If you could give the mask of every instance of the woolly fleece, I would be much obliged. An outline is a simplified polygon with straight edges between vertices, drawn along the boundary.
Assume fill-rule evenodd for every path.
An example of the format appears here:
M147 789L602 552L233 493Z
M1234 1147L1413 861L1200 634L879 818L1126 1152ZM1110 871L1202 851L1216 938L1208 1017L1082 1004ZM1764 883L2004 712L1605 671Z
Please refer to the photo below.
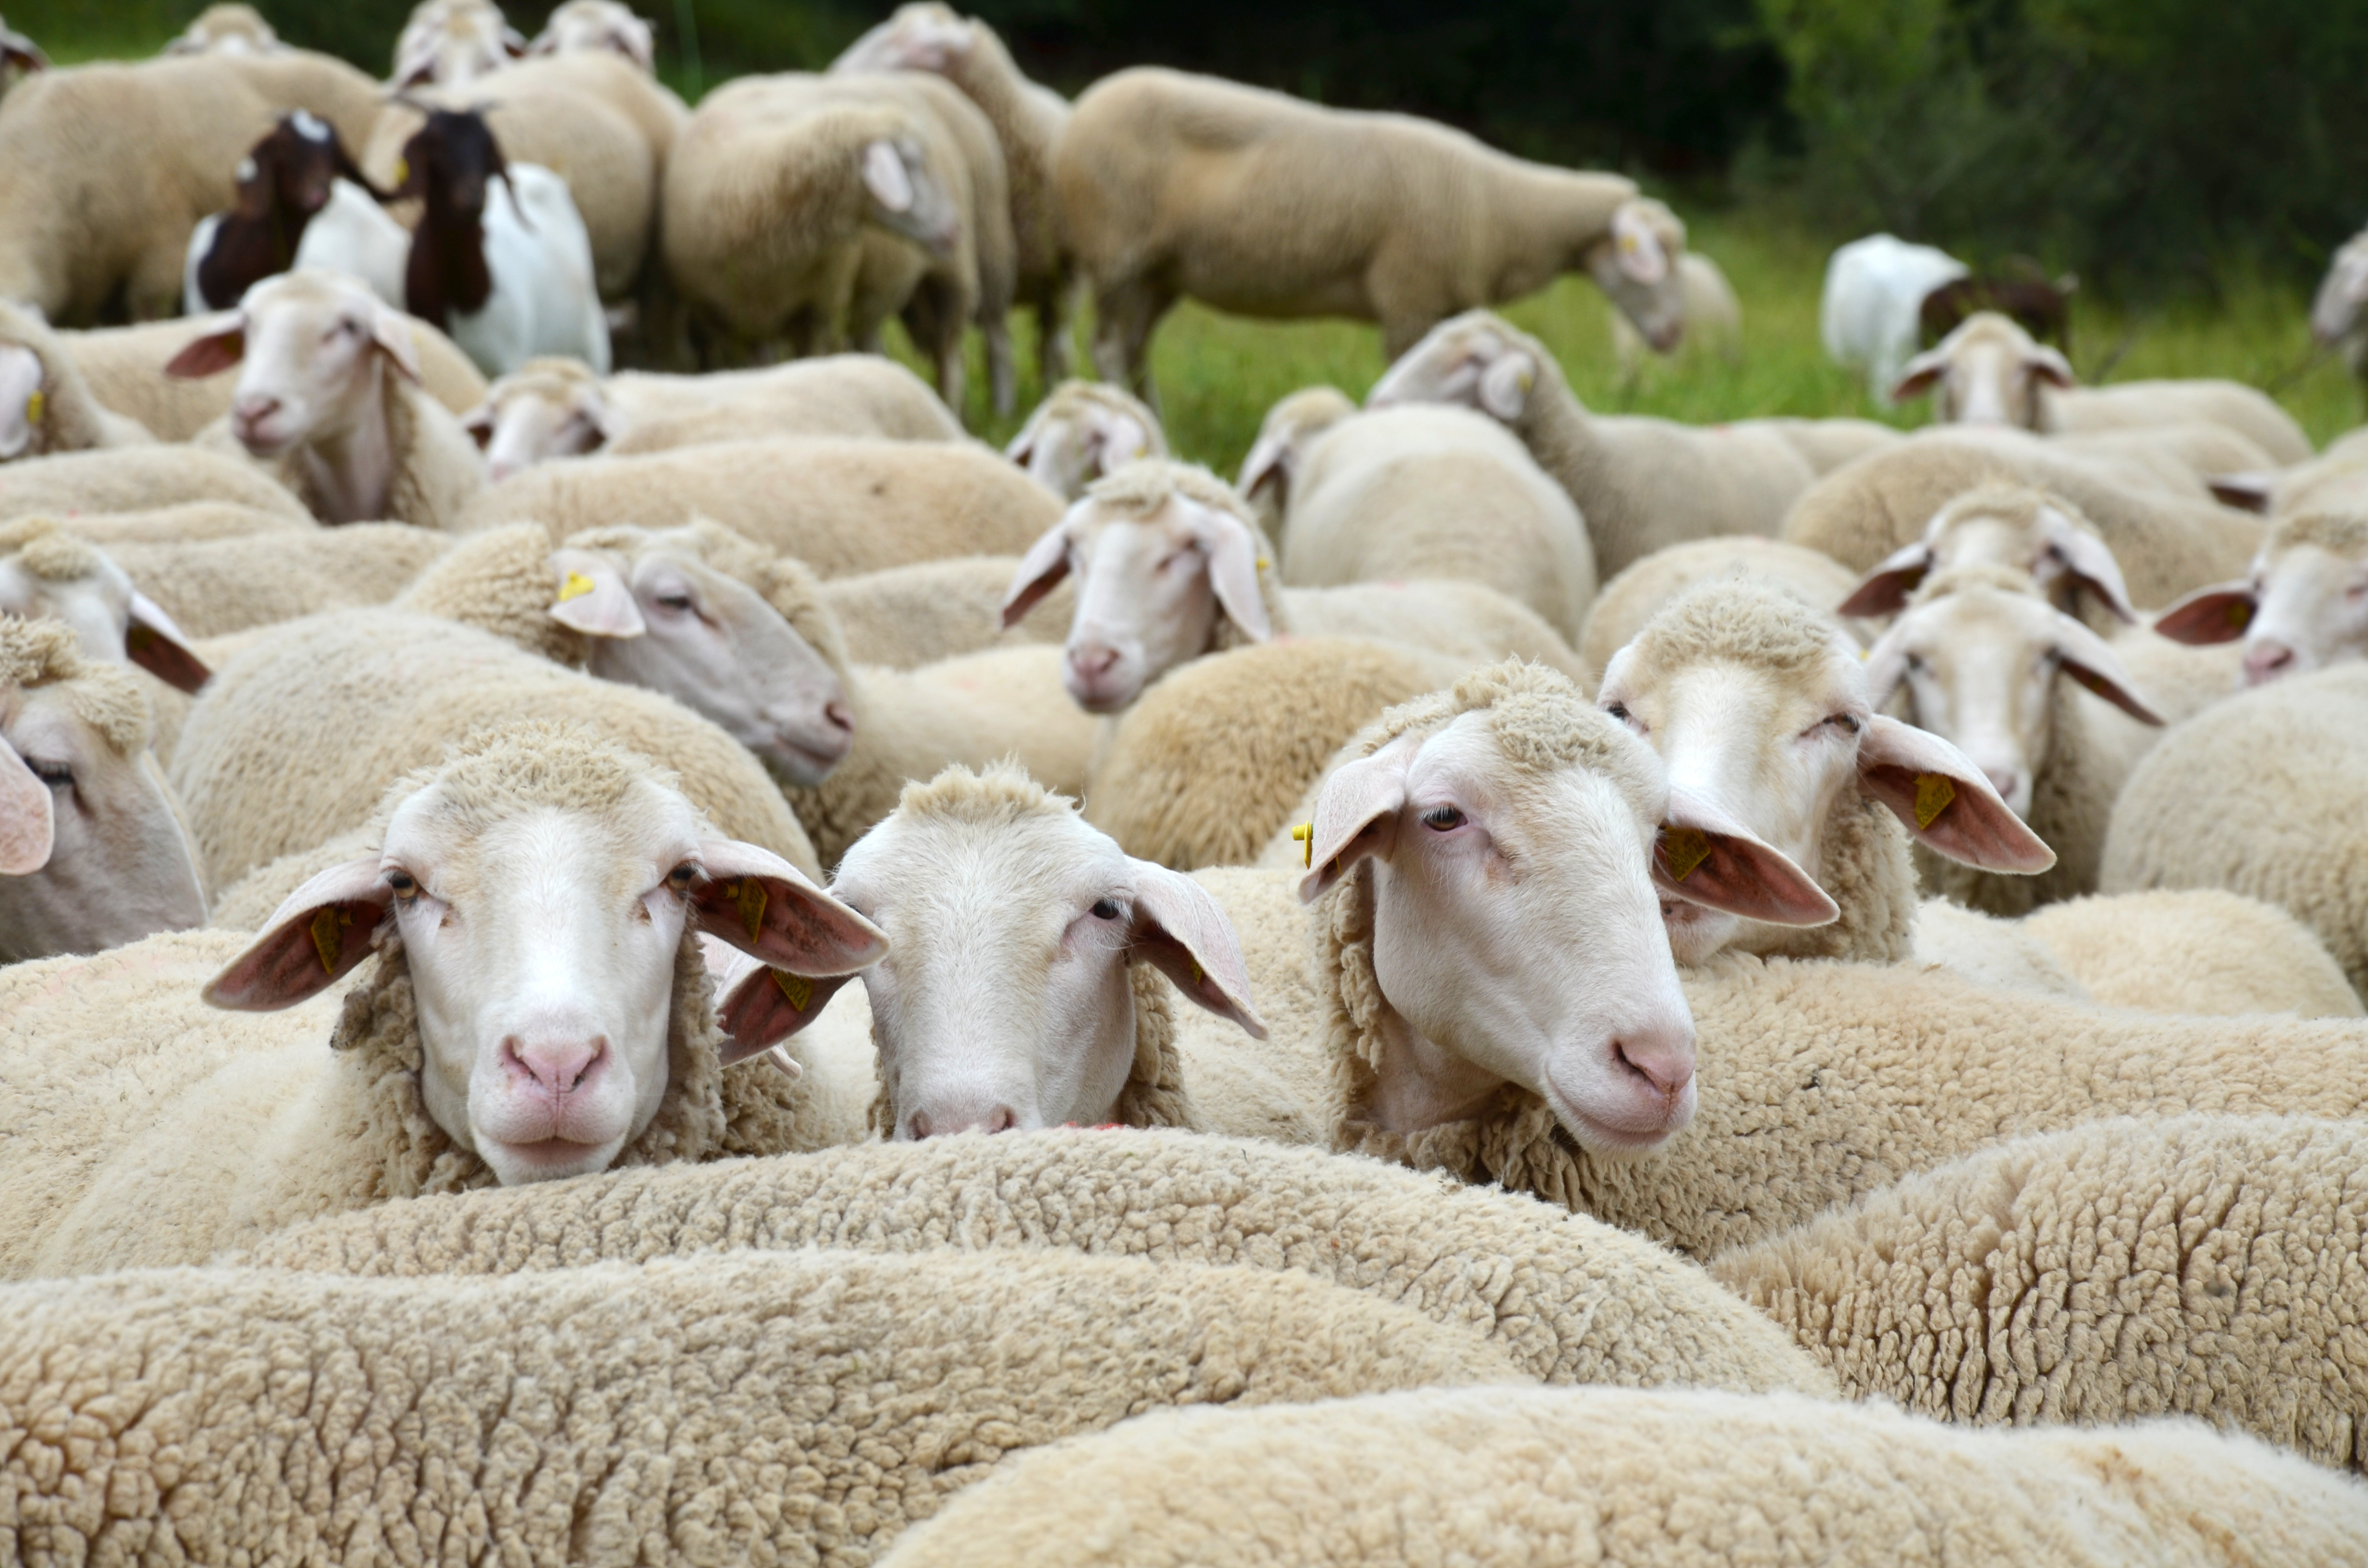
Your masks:
M909 670L940 660L1020 642L1064 644L1076 608L1074 585L1064 581L1008 632L1001 625L1000 607L1021 560L1014 555L981 555L922 562L828 580L822 586L822 598L839 621L850 661Z
M154 437L136 421L104 407L93 394L74 358L43 320L19 305L0 300L0 343L22 347L34 354L41 368L40 390L44 407L24 456L150 443Z
M1816 551L1755 536L1731 536L1669 545L1640 559L1604 586L1589 610L1579 652L1597 682L1613 655L1638 633L1666 604L1707 580L1750 581L1784 591L1832 621L1834 609L1856 588L1858 579L1830 557ZM1839 622L1862 644L1872 641L1861 620Z
M193 541L118 541L105 547L110 558L191 637L211 637L292 619L316 611L381 604L396 595L453 542L451 535L403 523L366 523L300 532L279 531ZM80 534L85 520L76 517L69 526Z
M227 502L304 522L313 520L303 503L268 474L236 456L178 445L158 445L56 455L0 465L0 517L36 515L66 517L81 512L137 512L196 502Z
M2285 910L2262 901L2217 889L2155 890L2045 904L2019 923L2099 1005L2169 1014L2221 1015L2291 1012L2304 1017L2361 1017L2362 1004L2318 936Z

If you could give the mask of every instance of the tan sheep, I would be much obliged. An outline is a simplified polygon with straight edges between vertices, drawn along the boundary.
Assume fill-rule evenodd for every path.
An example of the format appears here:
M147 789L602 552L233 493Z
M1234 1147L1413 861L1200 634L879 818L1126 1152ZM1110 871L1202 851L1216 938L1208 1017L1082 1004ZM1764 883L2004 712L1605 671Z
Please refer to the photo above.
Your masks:
M274 53L284 48L271 26L252 6L229 0L209 6L161 51L168 54L217 53Z
M177 445L156 445L73 453L0 465L0 517L67 517L86 512L115 514L144 512L198 503L229 503L246 512L276 515L302 527L313 521L302 501L283 485L238 457Z
M1786 592L1807 607L1831 618L1857 585L1857 579L1830 557L1803 547L1750 536L1733 536L1668 546L1640 558L1604 585L1588 610L1580 653L1587 668L1600 675L1615 654L1667 605L1700 585L1716 581L1754 582ZM1861 620L1841 619L1842 628L1863 644L1873 638Z
M1723 270L1709 256L1689 250L1677 260L1683 335L1676 350L1680 357L1716 357L1732 365L1740 361L1742 351L1742 309ZM1633 379L1644 372L1653 350L1616 305L1607 307L1606 319L1615 359L1624 376Z
M1004 452L1046 487L1070 502L1078 500L1092 483L1139 459L1166 459L1170 453L1158 416L1144 403L1121 389L1100 382L1066 381L1053 388Z
M821 586L824 601L837 619L851 662L912 670L939 661L1021 642L1057 644L1064 642L1076 608L1073 585L1062 585L1007 630L1001 610L1009 583L1021 562L1015 556L973 556L920 562L826 580Z
M108 554L185 632L208 639L289 620L326 609L382 604L393 598L453 542L451 535L403 523L357 525L297 532L275 531L201 541L120 541L105 546ZM82 517L67 525L75 535L87 538Z
M2206 888L2132 892L2046 903L2018 924L2100 1005L2160 1013L2226 1015L2293 1012L2303 1017L2359 1017L2363 1006L2320 937L2293 914L2258 898Z

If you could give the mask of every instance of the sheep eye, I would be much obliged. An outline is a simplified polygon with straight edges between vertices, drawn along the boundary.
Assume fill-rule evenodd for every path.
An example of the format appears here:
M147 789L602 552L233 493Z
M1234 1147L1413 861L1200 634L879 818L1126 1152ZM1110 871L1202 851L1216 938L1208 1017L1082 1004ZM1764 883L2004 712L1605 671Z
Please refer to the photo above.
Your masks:
M686 861L674 868L667 875L666 883L679 892L689 890L700 877L700 869L695 864Z
M405 871L397 869L387 872L385 880L395 897L407 902L416 896L419 891L416 879Z
M667 595L658 597L656 602L663 608L675 612L688 612L693 608L691 598L685 595Z
M1825 722L1828 724L1838 726L1851 734L1859 734L1862 728L1861 722L1854 714L1843 713L1835 715Z
M1905 657L1905 667L1911 672L1921 672L1925 667L1925 661L1919 654L1910 652Z
M1624 704L1615 703L1604 710L1608 715L1623 723L1631 720L1631 713Z
M1104 898L1097 901L1091 907L1090 913L1098 919L1111 921L1118 919L1121 912L1118 903L1111 899Z
M1466 819L1463 812L1452 804L1441 804L1424 812L1421 819L1426 825L1437 832L1449 832L1463 824Z
M51 789L71 788L74 783L74 774L71 767L65 764L40 761L28 758L25 760L28 767L44 785Z

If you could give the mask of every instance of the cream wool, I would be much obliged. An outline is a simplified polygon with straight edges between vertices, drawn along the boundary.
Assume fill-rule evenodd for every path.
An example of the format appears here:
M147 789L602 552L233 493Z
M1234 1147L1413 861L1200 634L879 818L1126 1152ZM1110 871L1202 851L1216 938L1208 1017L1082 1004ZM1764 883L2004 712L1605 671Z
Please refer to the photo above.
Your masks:
M2190 1117L2157 1122L2112 1119L2045 1136L2018 1139L1876 1192L1850 1208L1712 1261L1712 1273L1791 1330L1861 1398L1884 1397L1918 1415L1980 1425L2107 1425L2163 1414L2193 1415L2354 1471L2368 1468L2368 1340L2350 1306L2368 1291L2368 1199L2358 1125L2293 1118Z
M454 543L451 535L403 523L365 523L297 532L282 530L202 540L120 540L104 546L110 558L191 637L215 637L288 620L319 611L386 603ZM76 517L67 526L84 533L85 519Z
M1064 583L1008 631L1002 626L1001 607L1019 557L983 555L921 562L825 581L821 591L842 629L851 661L909 670L945 659L1023 642L1064 643L1076 608L1074 589Z
M0 1289L0 1426L13 1436L0 1471L11 1557L34 1564L120 1558L207 1561L369 1560L421 1566L491 1557L534 1564L641 1558L812 1564L864 1562L1012 1454L1170 1403L1266 1404L1429 1386L1520 1383L1503 1354L1471 1333L1303 1277L1064 1256L882 1257L810 1252L595 1267L534 1278L372 1281L228 1269L145 1271Z
M2362 1003L2319 937L2289 912L2260 899L2210 888L2130 892L2048 903L2016 924L2100 1005L2169 1014L2232 1015L2290 1012L2304 1017L2362 1017Z
M312 531L316 526L312 519L288 512L257 510L235 503L201 501L125 512L83 512L72 517L72 532L106 550L120 544L165 544L199 543L269 533L283 537Z
M74 358L43 320L18 306L0 301L0 347L19 348L33 356L39 367L40 415L27 418L29 437L19 457L150 443L155 438L138 422L104 407L95 396Z
M313 519L301 499L241 457L179 445L154 445L55 455L0 466L0 517L41 515L63 518L81 512L124 513L206 502L223 502L310 524Z
M1784 590L1808 607L1830 617L1857 584L1857 578L1830 557L1816 551L1755 536L1733 536L1669 545L1643 557L1605 585L1589 608L1579 650L1586 665L1600 676L1612 656L1644 628L1662 608L1698 585L1713 580L1751 581ZM1862 643L1873 640L1862 622L1843 619L1842 625Z

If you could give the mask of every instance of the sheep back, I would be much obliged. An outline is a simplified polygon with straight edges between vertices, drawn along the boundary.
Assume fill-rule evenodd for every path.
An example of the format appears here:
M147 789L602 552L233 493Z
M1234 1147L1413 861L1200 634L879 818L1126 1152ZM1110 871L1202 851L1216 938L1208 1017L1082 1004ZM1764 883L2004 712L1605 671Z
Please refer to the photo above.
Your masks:
M2286 1012L2305 1017L2360 1017L2362 1004L2325 945L2308 926L2275 904L2218 889L2181 889L2116 894L2045 904L2020 923L2099 1005L2169 1014L2224 1015Z
M0 465L0 518L42 514L64 517L77 512L135 512L197 502L224 502L310 523L303 503L265 472L234 457L181 446L160 445L63 454Z

